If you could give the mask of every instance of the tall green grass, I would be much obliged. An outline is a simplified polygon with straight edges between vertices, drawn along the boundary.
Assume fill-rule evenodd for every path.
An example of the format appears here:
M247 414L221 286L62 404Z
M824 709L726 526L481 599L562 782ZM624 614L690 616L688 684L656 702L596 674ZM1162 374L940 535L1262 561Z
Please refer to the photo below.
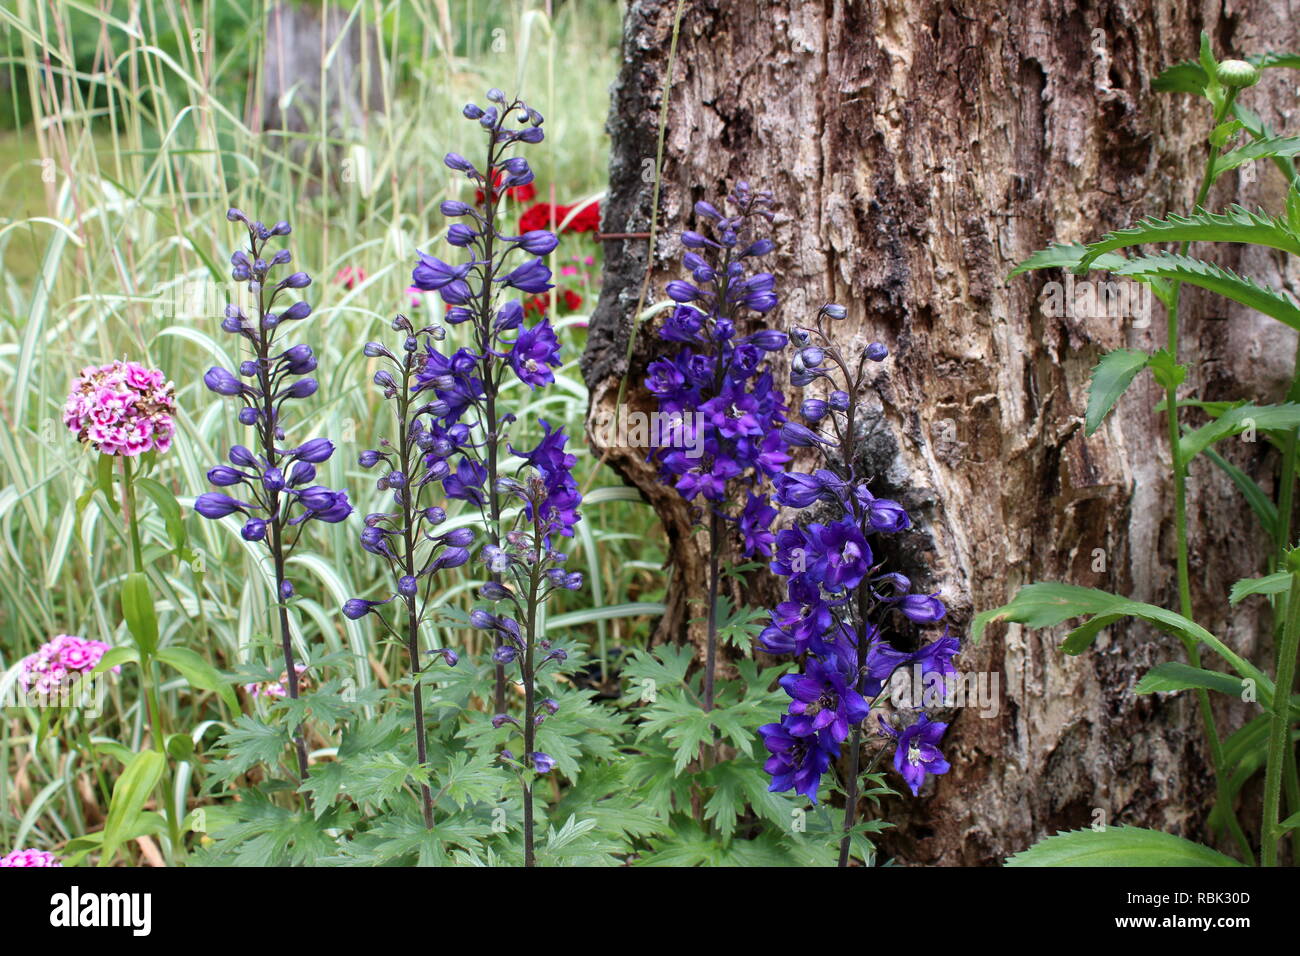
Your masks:
M332 128L327 109L303 133L267 138L249 124L260 78L267 7L222 0L187 5L145 0L130 21L126 4L14 0L0 9L9 36L7 126L33 119L5 142L0 201L0 375L4 385L0 457L0 691L24 655L60 631L125 644L116 595L128 563L120 526L101 498L79 512L76 499L90 486L94 455L74 443L59 419L70 380L83 365L129 356L163 368L177 385L179 435L156 474L187 504L207 487L205 473L233 442L249 443L230 406L205 390L200 378L210 364L237 365L235 341L217 328L230 289L226 261L240 236L223 214L232 205L266 220L289 219L295 263L317 280L307 294L316 311L292 333L319 353L321 391L294 411L289 439L328 435L340 445L320 480L349 490L361 513L377 509L372 477L355 466L357 452L372 445L381 416L362 344L386 336L392 315L410 308L405 291L417 248L449 257L438 202L466 195L468 184L440 163L446 150L478 155L477 127L460 117L460 107L492 85L521 93L547 116L547 141L532 151L540 198L568 202L602 195L606 166L605 117L616 60L620 10L603 0L557 4L435 0L363 0L335 6L380 37L377 65L386 109L347 129ZM114 681L105 713L64 734L89 736L103 751L91 764L40 730L35 712L10 710L0 724L0 851L21 844L56 845L96 825L116 743L137 749L147 729L134 686ZM262 660L271 630L267 565L230 522L207 522L187 513L188 533L203 559L191 567L165 555L151 565L151 583L159 601L162 641L194 648L228 671ZM553 610L551 626L589 640L594 653L643 638L663 586L661 536L651 511L607 474L596 475L572 552L589 585ZM292 618L302 650L346 652L360 687L401 674L399 651L378 642L375 628L336 613L343 600L380 588L376 564L358 549L356 521L317 531L292 563L300 595ZM545 393L512 392L522 422L544 417L570 425L585 487L596 464L581 441L587 394L576 366L586 332L577 319L562 323L567 362ZM218 701L170 683L163 708L202 745L230 715ZM448 577L447 602L468 608L472 567L464 578ZM145 507L146 547L165 548L163 522ZM349 290L331 280L344 265L365 269L367 280ZM554 260L592 253L590 240L567 239ZM474 650L476 636L458 630L444 642ZM321 73L335 69L336 50L322 50Z

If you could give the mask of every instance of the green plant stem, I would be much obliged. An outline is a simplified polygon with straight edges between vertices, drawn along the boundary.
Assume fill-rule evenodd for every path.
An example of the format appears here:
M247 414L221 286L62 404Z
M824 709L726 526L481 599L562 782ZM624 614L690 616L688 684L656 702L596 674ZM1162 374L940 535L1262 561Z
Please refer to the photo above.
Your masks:
M1284 568L1286 550L1291 546L1291 530L1297 459L1297 451L1300 446L1300 430L1291 430L1286 435L1283 443L1275 542L1275 568ZM1287 806L1291 813L1300 812L1300 780L1297 776L1295 746L1287 746L1285 750L1283 782ZM1289 596L1285 594L1278 596L1275 609L1274 669L1276 673L1280 665L1283 623L1288 618ZM1292 382L1287 394L1287 401L1300 401L1300 341L1298 341L1293 368ZM1291 835L1293 860L1300 860L1300 828L1293 828Z
M1190 583L1186 506L1187 463L1182 460L1179 449L1181 434L1178 415L1177 385L1170 384L1166 389L1171 465L1173 474L1178 586L1180 613L1189 620L1194 619ZM1227 777L1222 745L1208 692L1203 687L1195 692L1206 735L1215 777L1217 799L1223 808L1231 832L1244 859L1253 864L1254 854L1234 809ZM1172 358L1178 361L1180 284L1174 282L1167 312L1167 349ZM1220 148L1211 144L1194 206L1202 206L1214 181L1213 170ZM1200 650L1194 641L1185 641L1184 645L1191 667L1201 667ZM1236 91L1231 91L1215 117L1216 127L1231 108ZM1179 250L1183 256L1187 253L1190 243L1184 242Z
M142 651L140 663L141 684L155 748L163 757L165 766L171 769L167 757L165 732L163 727L161 706L154 674L154 663L152 657ZM132 549L133 571L145 575L134 485L134 473L130 457L123 455L123 484L124 514L129 530ZM173 861L181 849L180 823L172 802L171 772L164 772L160 778L159 805L168 823L170 843L169 863Z
M136 572L144 573L141 538L137 520L133 469L130 456L123 456L123 485L124 511L129 530L132 550L133 568Z
M1267 759L1261 835L1261 863L1268 868L1277 864L1277 848L1280 841L1279 812L1283 776L1285 769L1285 750L1289 747L1290 701L1294 684L1297 651L1300 647L1300 571L1293 570L1275 685L1267 751Z

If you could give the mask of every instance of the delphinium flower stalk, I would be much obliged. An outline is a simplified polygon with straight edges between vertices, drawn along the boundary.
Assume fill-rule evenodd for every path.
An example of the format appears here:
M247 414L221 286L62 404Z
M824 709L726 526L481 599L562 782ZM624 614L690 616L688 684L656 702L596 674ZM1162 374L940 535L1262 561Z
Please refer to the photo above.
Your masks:
M431 382L421 374L426 360L420 345L443 339L446 331L438 325L415 329L407 318L399 315L392 326L404 336L398 353L375 341L365 345L365 355L387 361L374 375L374 381L392 405L397 433L396 442L381 438L379 448L362 452L358 461L363 468L381 468L378 488L391 492L395 511L368 514L361 536L362 548L386 560L392 580L393 594L381 600L352 599L343 606L344 615L355 620L373 612L388 632L408 649L412 671L412 696L418 760L423 768L428 761L421 677L423 671L420 634L428 612L437 570L462 566L469 560L474 533L465 526L441 533L435 530L447 520L445 508L427 503L431 488L450 474L448 459L458 447L444 435L437 435L429 422L436 405ZM433 828L433 796L427 781L420 781L423 820L427 829ZM440 656L453 667L458 655L446 647L429 652ZM392 603L396 611L391 622L384 606Z
M697 202L694 212L709 232L683 231L684 263L694 281L674 280L666 286L667 295L678 304L660 329L660 338L678 346L675 353L650 364L645 384L668 421L668 441L651 452L660 467L661 478L690 502L703 498L707 521L709 564L706 655L702 684L703 709L713 709L717 648L717 608L721 558L726 538L733 527L739 534L744 556L770 558L773 537L769 528L776 514L763 487L790 459L779 428L785 421L785 404L764 354L781 350L787 343L786 333L769 328L742 336L741 327L777 306L773 274L758 270L757 261L774 250L772 239L754 234L773 221L771 194L739 182L728 199L734 214L724 215L708 202Z
M524 865L535 866L533 784L537 775L548 773L556 765L551 755L536 750L536 729L560 707L554 699L537 700L537 676L546 665L563 663L567 653L550 645L541 632L539 612L552 592L581 589L582 574L565 570L566 554L557 548L562 537L571 537L578 519L581 495L571 473L577 458L564 450L568 439L562 427L552 430L545 420L541 421L544 436L532 451L511 451L523 459L520 477L500 477L498 490L523 502L515 527L506 532L501 546L486 545L482 557L495 577L481 588L480 596L494 603L506 603L508 613L493 613L477 608L470 617L474 626L492 631L498 639L494 659L503 666L517 665L524 694L523 722L500 710L493 719L494 726L514 725L520 728L524 746L518 759L507 749L501 757L519 768L523 801Z
M299 697L299 676L288 619L288 603L295 591L286 574L287 561L302 539L304 527L313 519L337 524L353 511L346 493L315 484L316 466L330 459L335 447L327 438L314 438L295 446L287 446L283 415L286 402L315 395L319 383L309 375L318 367L312 348L304 344L284 347L279 334L284 325L304 319L312 312L306 300L281 305L281 296L289 297L312 282L306 272L292 272L277 280L272 275L292 260L288 249L270 250L271 241L291 234L290 223L282 221L269 227L236 209L230 209L226 218L244 225L248 234L248 248L231 254L232 276L236 283L245 283L254 312L250 316L235 302L227 306L222 329L245 339L252 356L241 363L237 373L214 366L203 379L212 392L241 400L238 422L254 429L256 450L237 444L228 453L230 464L213 467L207 475L215 487L240 488L239 498L223 492L208 492L197 497L194 509L205 518L217 519L238 513L245 521L240 533L246 541L266 543L272 563L279 629L289 698ZM302 726L294 729L294 742L300 778L308 775L308 759Z
M849 769L844 781L846 801L839 865L847 866L857 807L863 725L898 668L920 665L922 680L943 682L956 671L952 663L960 642L946 635L909 653L895 649L885 636L895 613L923 625L942 620L946 610L936 594L913 593L910 580L875 563L869 536L905 531L912 522L900 503L873 496L859 460L865 433L862 396L870 363L882 362L889 353L879 342L867 346L859 355L845 355L832 340L829 323L846 315L842 306L826 305L817 314L813 328L792 328L792 385L802 388L824 381L827 394L803 399L799 410L808 425L790 421L781 430L791 446L816 449L824 465L810 473L788 472L774 478L776 504L797 509L818 508L816 513L777 533L772 570L787 579L787 600L777 606L759 640L760 649L773 654L795 656L801 669L780 679L792 702L781 721L758 728L771 757L766 764L773 792L793 789L815 803L821 777L849 742ZM900 729L880 718L880 732L896 740L894 765L915 796L928 775L945 773L950 768L937 746L946 727L918 708L910 725Z
M465 500L480 510L488 544L501 545L502 502L498 484L503 447L514 416L502 412L499 400L504 377L511 372L532 389L555 380L551 369L560 365L558 339L545 317L532 328L523 327L524 309L518 298L501 302L506 289L529 296L549 291L551 274L542 258L558 245L554 234L540 229L509 236L498 227L499 205L508 190L532 182L534 175L525 158L506 155L517 145L542 142L542 114L518 99L510 100L496 88L487 91L488 107L468 104L462 114L482 127L487 144L481 166L456 153L446 154L445 166L463 174L475 184L478 196L475 205L449 199L440 206L446 216L462 220L449 226L447 242L467 251L467 261L454 265L422 252L412 275L415 288L437 292L449 307L444 319L450 324L471 323L473 346L446 356L430 346L424 374L439 403L430 426L438 438L451 440L460 458L443 483L448 497ZM505 709L507 679L504 664L496 663L493 706L498 714ZM477 417L478 437L472 440L462 419L471 409ZM461 434L448 434L459 426Z

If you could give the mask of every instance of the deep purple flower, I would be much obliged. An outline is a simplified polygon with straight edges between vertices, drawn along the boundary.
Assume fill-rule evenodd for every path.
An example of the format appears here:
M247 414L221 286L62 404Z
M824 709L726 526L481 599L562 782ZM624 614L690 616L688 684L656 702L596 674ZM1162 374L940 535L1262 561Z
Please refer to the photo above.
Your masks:
M927 774L938 775L948 772L951 767L937 747L948 725L941 722L932 722L927 715L921 714L915 722L900 732L894 728L882 718L880 723L883 733L895 738L896 744L894 767L904 779L914 796L918 795Z
M553 382L554 376L548 367L560 367L560 343L546 318L533 327L522 329L510 348L508 359L518 378L532 389Z
M758 732L771 755L764 765L765 771L772 776L769 792L783 792L791 789L807 798L815 805L821 778L829 766L833 751L839 749L832 744L828 748L825 733L809 736L797 736L790 731L786 723L788 716L780 723L769 723L758 728Z

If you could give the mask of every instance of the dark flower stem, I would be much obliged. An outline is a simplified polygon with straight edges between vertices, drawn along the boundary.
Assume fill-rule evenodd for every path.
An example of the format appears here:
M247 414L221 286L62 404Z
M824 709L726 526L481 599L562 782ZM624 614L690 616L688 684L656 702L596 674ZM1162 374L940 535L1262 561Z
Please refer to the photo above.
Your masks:
M399 405L399 451L402 474L409 478L401 496L403 540L404 549L402 559L404 574L414 578L417 571L415 558L416 540L416 496L418 492L410 479L414 472L409 433L410 375L406 373L403 377L403 390ZM418 761L422 768L427 766L428 759L421 678L422 664L419 642L420 619L417 606L418 592L403 597L407 613L406 642L411 664L413 686L412 693ZM433 829L433 797L428 783L422 780L420 784L423 819L426 829ZM408 369L411 360L409 354L406 360Z
M489 136L483 190L486 223L484 230L482 287L476 324L478 332L485 406L487 486L489 517L487 532L489 543L494 546L500 546L501 505L497 487L498 471L498 441L496 403L498 384L491 352L493 311L492 287L496 263L494 257L495 224L499 196L495 184L495 164L499 156L493 137ZM497 662L494 671L494 713L505 713L507 684L506 664ZM494 649L503 646L503 637L497 633L494 642ZM502 576L494 572L490 579L499 584Z
M273 559L275 586L274 596L277 606L281 641L287 677L287 684L290 700L298 700L299 686L286 601L283 591L285 579L285 554L283 544L283 512L280 492L267 490L270 534L270 549ZM279 467L276 449L276 411L271 379L270 336L264 325L264 318L270 306L265 297L265 286L258 289L258 332L256 343L258 377L263 403L261 411L259 435L268 469ZM307 753L303 727L299 723L293 734L300 779L306 779L309 774ZM254 246L251 251L255 260L262 251Z
M709 531L710 543L710 552L706 657L703 681L703 710L707 712L713 710L715 694L715 677L717 650L717 605L720 587L720 556L722 537L722 522L717 508L711 510Z
M524 709L524 759L526 768L533 767L533 755L535 748L535 634L542 568L542 542L545 531L540 520L540 508L534 506L533 560L529 575L529 586L524 655L521 669L524 685L525 702ZM526 868L535 866L534 831L533 781L525 777L522 789L525 863Z

